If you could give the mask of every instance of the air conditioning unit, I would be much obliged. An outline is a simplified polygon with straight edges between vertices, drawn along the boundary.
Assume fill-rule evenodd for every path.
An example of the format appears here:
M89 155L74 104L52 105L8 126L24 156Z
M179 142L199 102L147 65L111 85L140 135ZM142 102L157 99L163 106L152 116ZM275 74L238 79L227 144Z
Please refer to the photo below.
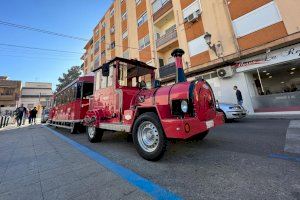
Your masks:
M223 79L224 78L228 78L233 76L234 75L234 71L232 67L230 66L226 67L218 69L217 68L217 73L218 77Z
M194 23L194 22L198 20L199 14L199 12L195 11L197 12L194 12L187 17L187 21L190 22Z

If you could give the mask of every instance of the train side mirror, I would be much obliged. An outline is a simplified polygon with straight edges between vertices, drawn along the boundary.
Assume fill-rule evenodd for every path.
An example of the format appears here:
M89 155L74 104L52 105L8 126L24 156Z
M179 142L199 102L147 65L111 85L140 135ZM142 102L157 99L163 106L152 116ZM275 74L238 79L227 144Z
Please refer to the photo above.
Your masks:
M154 88L158 88L161 87L161 81L158 80L154 80Z
M102 69L102 76L108 77L109 75L109 64L103 64Z

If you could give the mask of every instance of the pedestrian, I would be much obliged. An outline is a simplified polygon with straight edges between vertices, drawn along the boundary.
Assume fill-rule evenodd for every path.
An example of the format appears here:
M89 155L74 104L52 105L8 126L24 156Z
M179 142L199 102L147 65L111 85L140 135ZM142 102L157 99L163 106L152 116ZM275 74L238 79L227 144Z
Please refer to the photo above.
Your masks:
M238 105L242 106L243 102L243 99L241 91L239 90L237 86L234 86L233 88L236 92L236 96Z
M29 114L28 118L30 126L32 123L32 110L33 109L29 110Z
M31 122L35 124L36 124L36 120L37 112L38 112L35 106L31 111L30 115L31 119Z
M20 107L17 108L15 112L16 116L17 124L18 127L22 125L23 120L23 116L25 118L27 113L27 109L22 105L24 104L21 104Z

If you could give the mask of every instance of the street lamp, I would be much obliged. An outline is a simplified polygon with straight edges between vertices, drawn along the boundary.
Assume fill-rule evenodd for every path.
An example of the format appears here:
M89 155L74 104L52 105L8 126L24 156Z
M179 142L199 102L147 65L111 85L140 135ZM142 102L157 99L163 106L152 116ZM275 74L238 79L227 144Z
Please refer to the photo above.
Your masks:
M212 51L213 50L217 57L221 57L222 53L223 55L222 45L220 41L217 42L217 44L212 44L211 39L212 35L210 33L206 32L204 36L204 38L206 42L206 43L209 47Z

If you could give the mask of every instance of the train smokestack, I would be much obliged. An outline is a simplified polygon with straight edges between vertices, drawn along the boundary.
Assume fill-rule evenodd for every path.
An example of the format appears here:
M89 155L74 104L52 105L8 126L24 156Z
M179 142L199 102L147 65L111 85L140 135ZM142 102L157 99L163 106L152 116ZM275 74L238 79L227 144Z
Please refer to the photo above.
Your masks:
M175 83L184 82L186 81L186 79L183 68L182 56L183 56L185 52L181 49L176 49L170 54L175 58L176 74L176 79Z

